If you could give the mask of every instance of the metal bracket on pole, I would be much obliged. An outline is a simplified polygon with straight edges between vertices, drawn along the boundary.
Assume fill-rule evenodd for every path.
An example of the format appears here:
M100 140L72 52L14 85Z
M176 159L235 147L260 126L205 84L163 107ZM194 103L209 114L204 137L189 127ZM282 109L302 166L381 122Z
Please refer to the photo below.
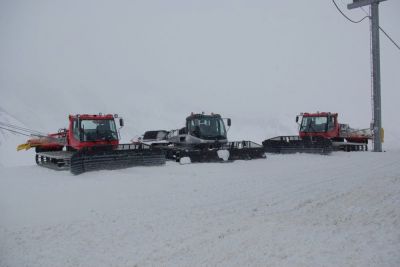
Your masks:
M353 0L353 3L347 5L347 8L350 9L358 8L363 6L370 5L374 3L378 3L387 0Z

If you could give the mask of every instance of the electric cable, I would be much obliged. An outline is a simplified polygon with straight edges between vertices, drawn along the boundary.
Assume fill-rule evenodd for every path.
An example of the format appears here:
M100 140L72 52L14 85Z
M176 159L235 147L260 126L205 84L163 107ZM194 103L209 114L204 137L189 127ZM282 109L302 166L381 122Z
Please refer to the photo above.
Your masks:
M341 14L348 20L353 23L358 23L362 22L365 18L370 18L370 14L362 7L360 7L364 12L367 16L366 16L361 19L357 21L355 21L351 19L347 16L344 14L335 1L336 0L332 0L332 1L336 8L340 13ZM394 41L388 33L379 25L378 26L380 30L396 47L396 48L400 50L400 45Z
M359 23L363 21L365 19L370 17L369 15L364 17L361 19L357 21L351 19L347 16L344 14L335 1L336 0L332 0L333 3L342 16L343 16L348 20L353 23Z
M1 129L14 133L30 137L32 135L24 133L16 131L17 130L14 130L2 127L1 125L0 128Z
M396 43L384 29L379 25L378 26L381 31L400 51L400 45ZM365 13L369 16L368 12L362 7L360 7L364 12Z
M387 34L379 25L379 28L390 41L400 50L400 46Z
M2 122L0 122L0 126L1 125L5 127L20 131L25 132L27 132L31 134L40 135L45 135L47 134L38 131L27 128L21 127L22 126L13 125L8 123Z

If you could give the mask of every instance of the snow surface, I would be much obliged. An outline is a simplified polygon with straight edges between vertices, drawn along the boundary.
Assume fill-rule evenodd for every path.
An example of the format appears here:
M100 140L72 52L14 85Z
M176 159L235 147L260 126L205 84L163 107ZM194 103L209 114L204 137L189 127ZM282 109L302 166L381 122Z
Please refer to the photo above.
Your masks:
M64 171L60 172L34 166L0 168L0 266L217 266L400 266L400 151L391 151L384 153L360 152L349 153L337 152L329 156L299 154L293 155L268 155L267 159L226 163L212 163L181 165L172 161L161 167L139 167L121 170L92 172L76 176Z

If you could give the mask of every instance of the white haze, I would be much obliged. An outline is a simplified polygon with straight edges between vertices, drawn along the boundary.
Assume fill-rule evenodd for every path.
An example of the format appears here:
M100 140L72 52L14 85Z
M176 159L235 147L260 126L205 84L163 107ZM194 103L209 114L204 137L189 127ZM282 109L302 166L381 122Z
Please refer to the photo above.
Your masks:
M27 126L42 131L53 131L66 126L68 113L117 113L123 115L127 126L122 132L126 140L149 129L169 129L183 126L185 117L191 112L217 112L234 120L229 139L250 139L259 142L268 137L296 133L295 115L300 112L326 111L339 112L341 121L355 127L368 128L371 121L371 105L369 24L367 20L359 24L350 23L338 13L331 1L203 1L53 1L1 1L0 2L0 107ZM381 33L381 59L383 122L386 132L385 150L400 146L395 140L400 134L397 105L400 98L399 85L400 53ZM390 0L380 4L380 25L396 40L400 42L400 1ZM338 4L351 18L358 19L365 15L362 10L347 11L345 3L338 0Z

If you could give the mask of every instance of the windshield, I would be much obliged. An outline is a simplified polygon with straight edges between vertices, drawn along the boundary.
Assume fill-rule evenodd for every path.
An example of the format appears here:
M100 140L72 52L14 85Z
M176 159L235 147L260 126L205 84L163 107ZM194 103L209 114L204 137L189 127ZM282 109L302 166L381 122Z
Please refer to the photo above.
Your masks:
M214 140L226 139L226 132L223 120L217 117L206 117L200 118L191 119L187 122L188 132L192 135L200 138L207 139L216 139Z
M77 120L74 129L74 135L79 136L81 141L111 141L118 140L118 136L114 120L80 120L80 127L76 127ZM78 129L80 129L80 133L78 135Z
M166 136L168 132L164 131L148 131L144 133L143 140L162 140L166 139Z
M324 116L320 117L303 117L303 118L300 129L301 132L326 132L327 130L327 126L328 118L327 116Z

